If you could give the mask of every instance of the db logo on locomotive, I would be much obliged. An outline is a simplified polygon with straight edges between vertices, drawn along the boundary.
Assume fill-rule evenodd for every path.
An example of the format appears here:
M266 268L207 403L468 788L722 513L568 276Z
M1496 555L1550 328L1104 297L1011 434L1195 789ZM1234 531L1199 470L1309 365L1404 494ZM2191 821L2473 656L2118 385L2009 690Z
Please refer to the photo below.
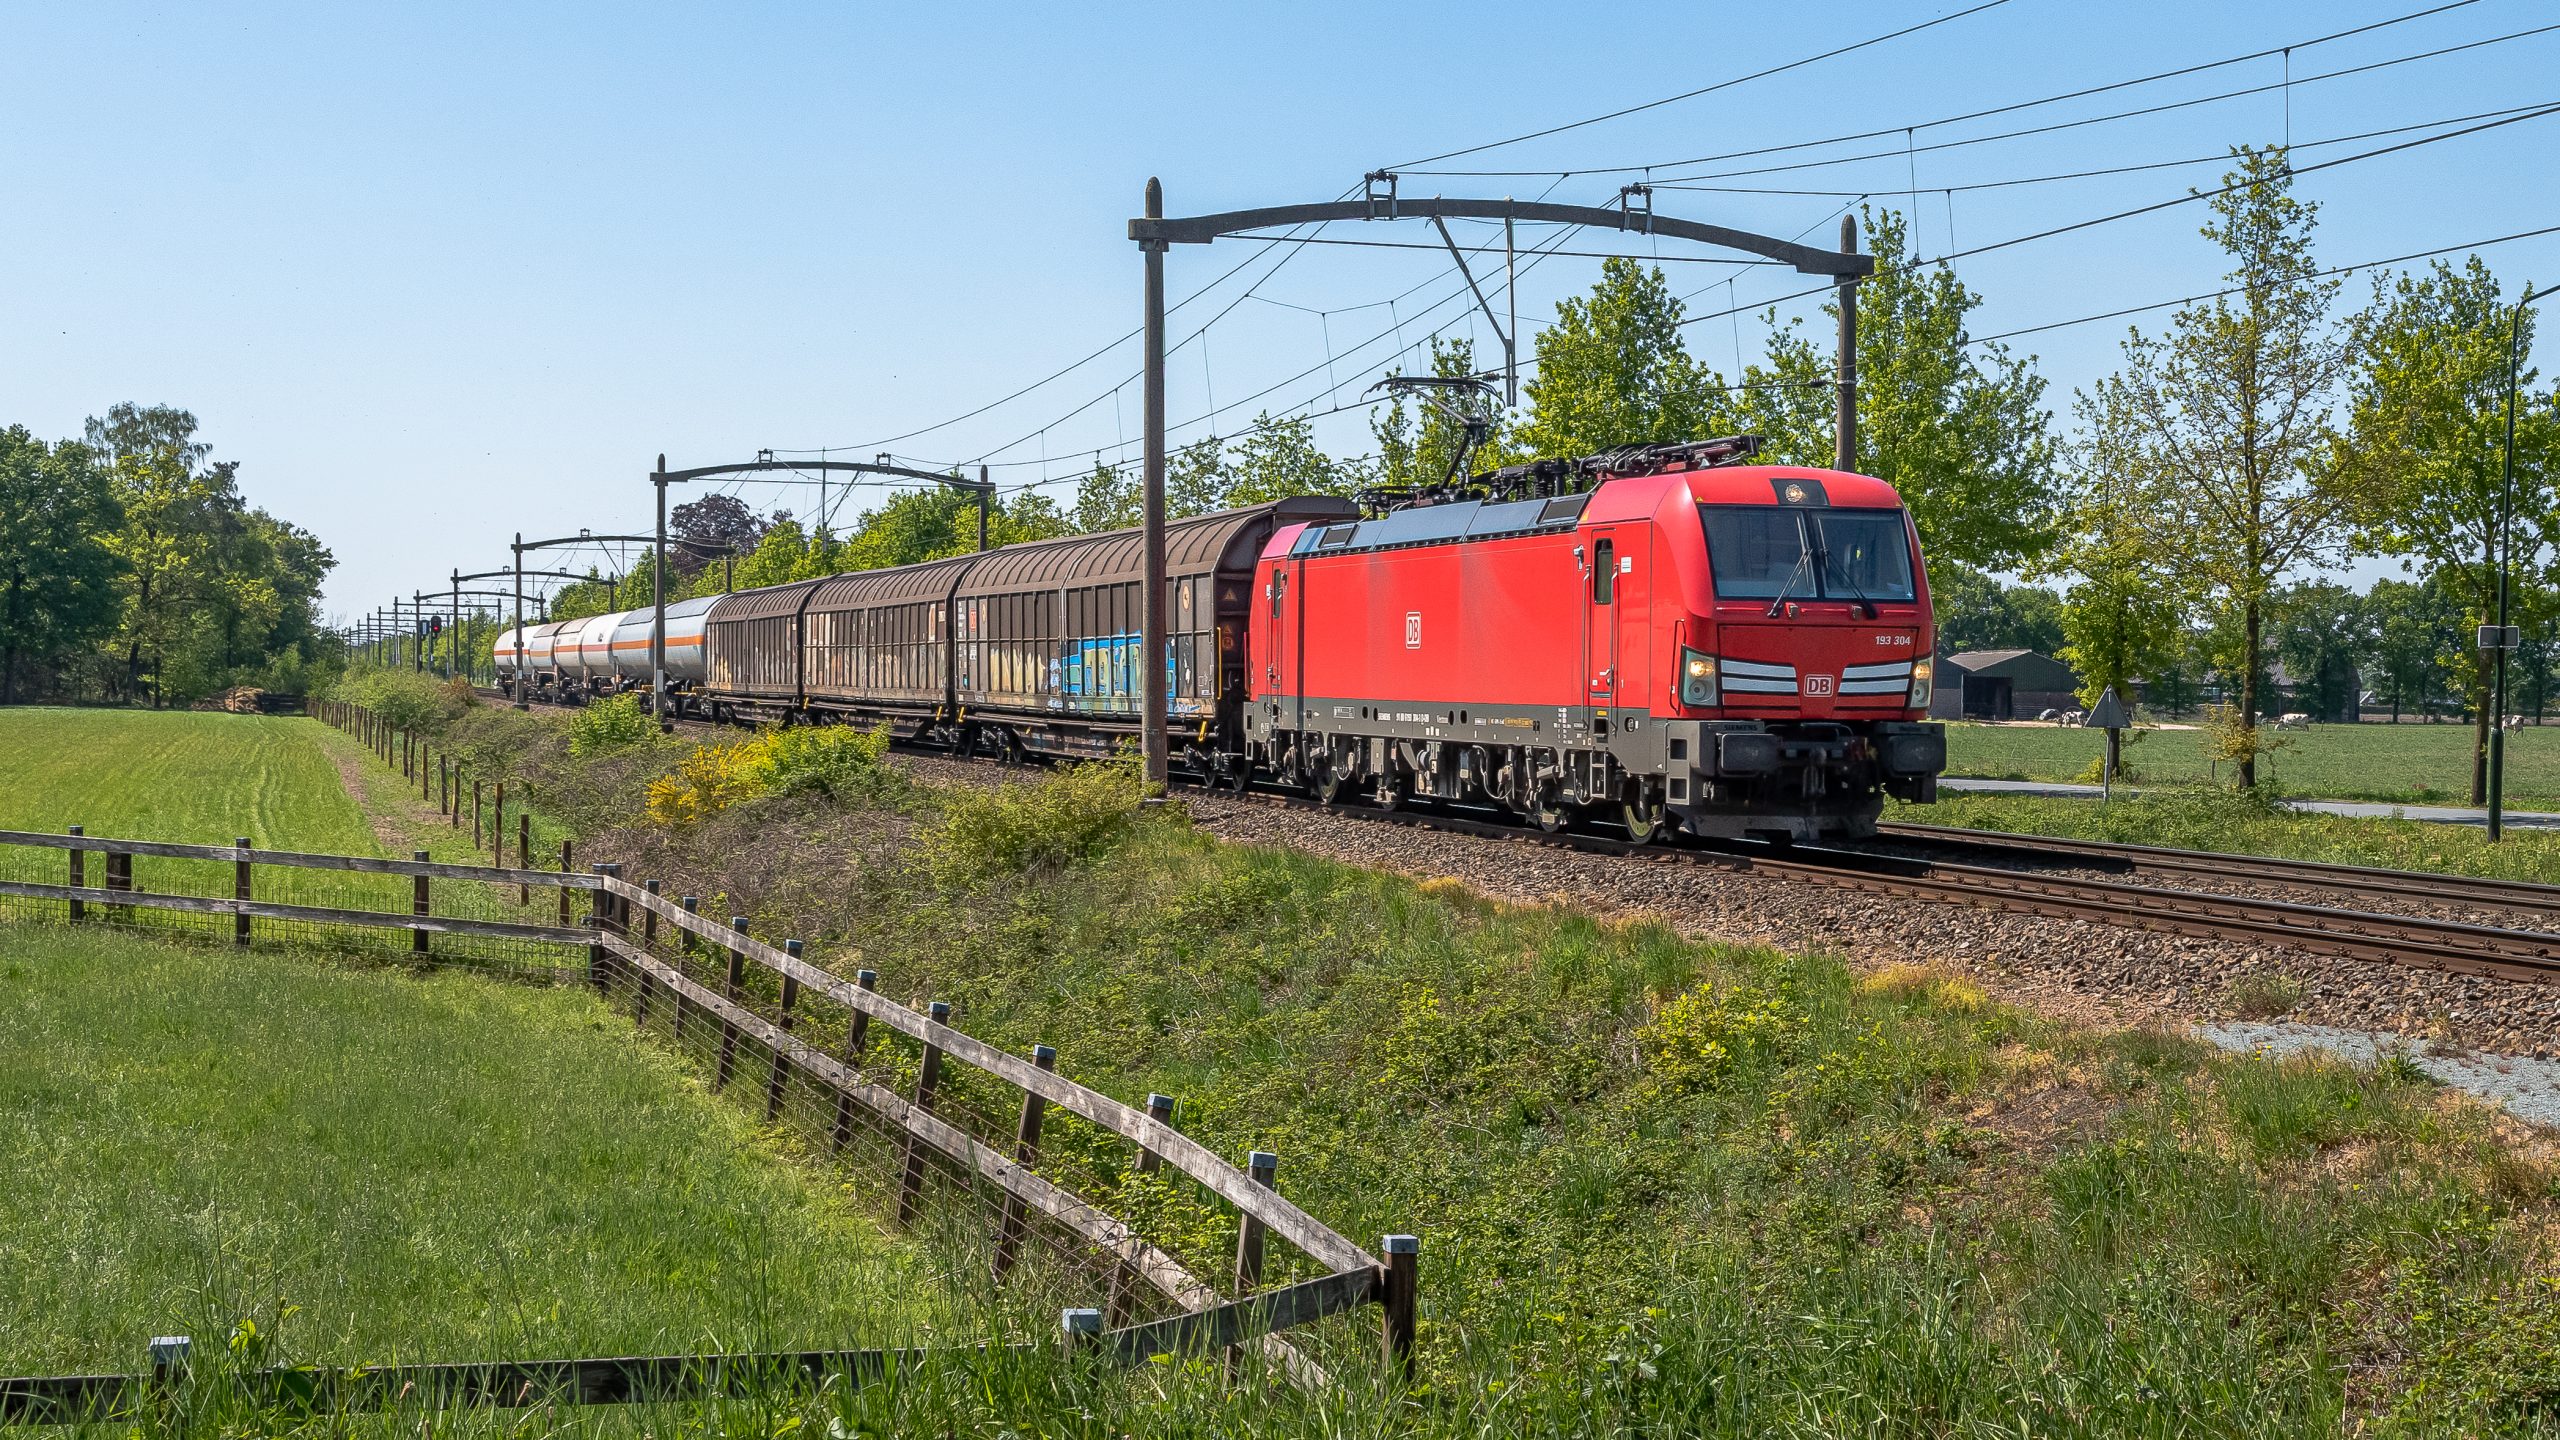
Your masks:
M1822 674L1809 674L1804 677L1804 693L1808 696L1828 696L1833 693L1834 677Z

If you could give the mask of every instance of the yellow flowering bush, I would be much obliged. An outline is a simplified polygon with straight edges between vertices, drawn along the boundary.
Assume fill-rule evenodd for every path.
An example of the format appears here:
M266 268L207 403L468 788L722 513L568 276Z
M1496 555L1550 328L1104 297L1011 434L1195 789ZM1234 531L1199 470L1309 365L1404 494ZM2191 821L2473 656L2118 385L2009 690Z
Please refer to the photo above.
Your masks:
M740 801L767 795L819 792L838 799L883 795L896 787L895 774L878 764L888 749L888 730L863 731L841 726L808 726L762 731L748 738L705 745L689 753L667 774L650 783L645 812L652 822L671 829L693 825Z

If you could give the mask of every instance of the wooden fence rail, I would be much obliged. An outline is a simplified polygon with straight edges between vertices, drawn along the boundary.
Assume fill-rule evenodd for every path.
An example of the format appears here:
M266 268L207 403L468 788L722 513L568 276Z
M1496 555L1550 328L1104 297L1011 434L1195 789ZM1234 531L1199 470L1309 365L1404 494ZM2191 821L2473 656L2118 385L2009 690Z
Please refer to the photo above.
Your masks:
M31 846L66 856L68 885L0 879L0 898L61 901L73 922L119 906L235 917L225 930L245 944L254 919L410 930L423 957L430 934L494 937L584 952L586 978L600 990L627 980L635 1023L648 1025L652 995L663 995L673 1037L688 1023L719 1032L719 1069L732 1073L742 1043L770 1062L758 1088L769 1118L780 1113L787 1082L798 1077L821 1087L839 1151L857 1114L897 1147L901 1222L919 1207L925 1156L1001 1196L993 1246L1000 1281L1028 1226L1043 1225L1107 1264L1115 1278L1108 1331L1099 1320L1070 1324L1069 1337L1115 1363L1196 1347L1208 1353L1248 1345L1302 1383L1324 1383L1327 1373L1280 1337L1286 1330L1360 1306L1378 1306L1382 1356L1393 1371L1409 1374L1413 1363L1416 1241L1393 1234L1373 1253L1326 1226L1276 1189L1276 1157L1257 1151L1242 1169L1174 1127L1161 1096L1142 1111L1058 1073L1054 1050L1020 1058L953 1027L942 1002L922 1012L880 993L869 970L849 981L802 958L798 942L773 945L700 914L692 898L672 899L601 864L586 874L101 837L0 830L0 852ZM1126 1223L1039 1170L1040 1119L1054 1107L1139 1147L1144 1167L1170 1166L1238 1213L1235 1298L1228 1297ZM650 1377L753 1360L806 1365L806 1356L543 1362L543 1366L413 1367L422 1375L500 1375L546 1395L638 1399L650 1387L592 1380L582 1366ZM429 887L438 881L556 889L590 896L592 913L578 926L431 915ZM299 869L413 878L413 892L382 911L251 899L258 870ZM1009 1154L935 1111L943 1064L962 1065L1000 1081L1020 1097L1021 1119ZM0 1380L0 1419L113 1402L148 1376ZM230 862L230 895L162 894L134 885L133 857ZM923 1053L916 1094L906 1097L866 1078L860 1064L881 1030L908 1037ZM1265 1237L1291 1245L1324 1272L1316 1278L1261 1291ZM1180 1307L1171 1317L1130 1325L1121 1279L1144 1283ZM799 1035L808 999L832 1001L849 1019L839 1045ZM684 955L725 960L726 980L716 988L686 974ZM477 1380L446 1387L472 1403L506 1403ZM355 1392L343 1377L310 1392L340 1404ZM87 854L104 855L103 885L88 885ZM748 966L773 983L747 985ZM663 931L670 955L651 952ZM380 743L396 764L395 741Z

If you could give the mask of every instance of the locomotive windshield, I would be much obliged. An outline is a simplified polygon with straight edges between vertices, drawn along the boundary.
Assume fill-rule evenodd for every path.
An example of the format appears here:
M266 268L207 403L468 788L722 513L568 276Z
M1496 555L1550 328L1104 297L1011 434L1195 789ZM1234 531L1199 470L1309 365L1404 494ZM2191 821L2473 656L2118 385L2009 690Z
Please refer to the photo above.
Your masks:
M1916 594L1903 513L1900 509L1847 509L1701 504L1716 594L1726 599L1773 600L1781 596L1893 603L1915 601Z

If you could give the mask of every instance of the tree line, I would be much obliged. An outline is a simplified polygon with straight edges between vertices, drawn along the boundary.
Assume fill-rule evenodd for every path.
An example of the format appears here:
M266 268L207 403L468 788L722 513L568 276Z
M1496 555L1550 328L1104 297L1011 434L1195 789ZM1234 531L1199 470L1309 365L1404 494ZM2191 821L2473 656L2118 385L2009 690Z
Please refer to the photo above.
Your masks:
M237 460L213 460L193 415L181 409L125 403L87 421L81 438L47 442L20 424L0 429L0 705L34 697L122 703L182 704L238 685L303 694L341 655L341 643L320 624L317 595L335 559L312 533L250 504L240 488Z
M1921 534L1950 640L1965 633L1982 591L2031 590L2033 647L2060 654L2089 684L2176 706L2209 686L2232 700L2235 771L2255 782L2256 720L2276 703L2269 676L2367 675L2366 687L2415 712L2470 715L2485 750L2488 672L2470 637L2495 610L2511 290L2477 256L2376 277L2359 297L2315 255L2318 204L2298 197L2283 149L2239 147L2198 235L2228 266L2222 292L2177 308L2156 332L2128 326L2115 371L2069 399L2070 422L2058 424L2034 358L1970 332L1981 298L1946 264L1916 257L1902 214L1865 207L1860 224L1877 272L1859 286L1856 468L1897 486ZM1833 461L1836 388L1830 346L1769 310L1761 350L1724 370L1660 267L1611 258L1590 292L1564 300L1538 337L1521 408L1498 414L1468 468L1728 434L1761 435L1766 460L1825 467ZM1456 416L1400 396L1372 412L1373 452L1351 459L1326 453L1305 417L1261 415L1237 437L1204 437L1168 457L1168 508L1178 516L1293 494L1405 489L1439 480L1463 441ZM676 534L737 547L734 584L758 585L961 553L975 547L974 497L932 490L898 495L838 532L719 497L677 509ZM2559 583L2560 502L2544 483L2560 432L2549 389L2527 371L2515 420L2515 601L2528 637L2522 683L2543 685ZM995 508L990 537L999 544L1137 523L1135 467L1096 465L1066 503L1020 491ZM647 566L565 591L553 613L564 616L648 603ZM2352 597L2322 576L2366 556L2397 556L2410 577ZM670 593L705 594L730 580L702 551L679 551ZM1429 372L1442 377L1484 373L1469 342L1433 342Z

